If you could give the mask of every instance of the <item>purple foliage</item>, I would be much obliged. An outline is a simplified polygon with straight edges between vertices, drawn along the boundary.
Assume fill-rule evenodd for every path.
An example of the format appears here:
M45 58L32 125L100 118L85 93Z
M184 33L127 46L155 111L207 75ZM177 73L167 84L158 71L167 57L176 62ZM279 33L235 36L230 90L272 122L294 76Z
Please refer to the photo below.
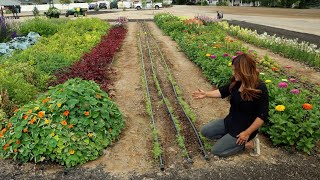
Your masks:
M194 17L196 18L194 19L200 20L205 24L209 24L212 23L220 21L214 18L209 17L204 15L198 15Z

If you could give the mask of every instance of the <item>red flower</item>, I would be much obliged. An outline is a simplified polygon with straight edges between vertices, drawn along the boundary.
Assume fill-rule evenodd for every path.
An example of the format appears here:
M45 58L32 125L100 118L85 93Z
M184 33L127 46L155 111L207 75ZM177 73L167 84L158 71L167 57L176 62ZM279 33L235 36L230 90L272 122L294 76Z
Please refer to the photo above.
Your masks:
M308 103L304 103L302 106L303 109L308 110L312 110L312 105Z

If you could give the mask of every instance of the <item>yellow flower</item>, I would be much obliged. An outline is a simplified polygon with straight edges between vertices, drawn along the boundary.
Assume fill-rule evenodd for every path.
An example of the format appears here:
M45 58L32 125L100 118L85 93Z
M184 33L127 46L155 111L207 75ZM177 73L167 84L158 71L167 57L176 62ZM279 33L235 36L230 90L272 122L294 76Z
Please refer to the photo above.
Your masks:
M75 151L74 150L70 150L70 152L69 152L71 155L75 153Z
M34 109L35 111L39 109L39 107L34 107Z
M265 83L271 83L273 81L269 80L265 80Z
M51 109L52 105L49 105L48 108Z
M55 134L53 131L51 134L52 137L56 135Z
M283 105L278 105L275 107L276 111L281 112L285 110L285 106Z
M232 62L229 62L228 65L230 68L232 66Z
M50 120L46 119L45 120L45 124L51 123L50 122Z
M88 137L92 137L94 135L92 133L88 133Z
M57 103L57 105L60 109L61 106L61 103Z
M212 54L207 53L206 56L207 57L208 57Z

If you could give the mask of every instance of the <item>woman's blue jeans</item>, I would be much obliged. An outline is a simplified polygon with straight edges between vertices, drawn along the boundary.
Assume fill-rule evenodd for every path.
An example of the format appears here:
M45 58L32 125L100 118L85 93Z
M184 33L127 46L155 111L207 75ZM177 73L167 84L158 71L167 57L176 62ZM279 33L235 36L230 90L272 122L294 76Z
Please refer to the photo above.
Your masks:
M201 134L205 137L209 139L218 139L218 140L214 145L212 148L212 153L215 155L222 157L227 157L244 151L245 146L236 144L237 138L233 137L228 133L226 131L224 122L223 118L218 120L212 121L207 124L201 128Z

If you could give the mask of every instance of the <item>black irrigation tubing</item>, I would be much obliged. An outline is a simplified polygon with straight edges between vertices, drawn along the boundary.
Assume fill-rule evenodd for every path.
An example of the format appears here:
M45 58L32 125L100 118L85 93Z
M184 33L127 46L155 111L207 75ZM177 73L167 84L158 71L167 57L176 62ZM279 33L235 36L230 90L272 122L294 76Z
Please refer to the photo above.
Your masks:
M166 107L167 111L168 112L173 123L177 134L179 136L181 136L179 131L178 130L176 123L175 123L173 114L170 111L168 105L165 99L164 95L162 91L160 86L159 89L159 90L162 98ZM150 50L149 40L146 36L146 40L148 48L149 55L150 59L151 67L153 75L157 76L156 73L155 69L154 68L153 58L152 54ZM184 145L184 150L186 153L187 159L189 163L193 162L185 146Z
M176 89L171 79L169 78L170 83L175 95L175 97L184 113L185 117L187 118L189 123L193 130L197 138L200 148L201 152L202 150L203 155L206 160L209 160L209 157L205 149L202 141L196 128L190 118L187 114L184 108L179 100L178 95L176 91ZM161 57L161 59L164 64L166 68L166 70L170 77L173 78L172 74L171 74L167 64L166 60L163 55L162 51L161 51L157 42L153 36L151 36L152 38L156 43L155 42L158 51Z
M146 75L144 63L143 53L141 45L141 36L139 31L139 47L141 55L141 61L144 75L144 79L146 83L146 88L148 100L151 106L152 101L151 103L151 101L150 94L148 86L148 81ZM153 114L152 105L150 108L150 112L153 130L156 131L157 131L155 122ZM162 156L162 152L159 156L160 169L163 170L164 170L164 164ZM160 144L159 141L158 137L155 137L157 138L153 140Z

